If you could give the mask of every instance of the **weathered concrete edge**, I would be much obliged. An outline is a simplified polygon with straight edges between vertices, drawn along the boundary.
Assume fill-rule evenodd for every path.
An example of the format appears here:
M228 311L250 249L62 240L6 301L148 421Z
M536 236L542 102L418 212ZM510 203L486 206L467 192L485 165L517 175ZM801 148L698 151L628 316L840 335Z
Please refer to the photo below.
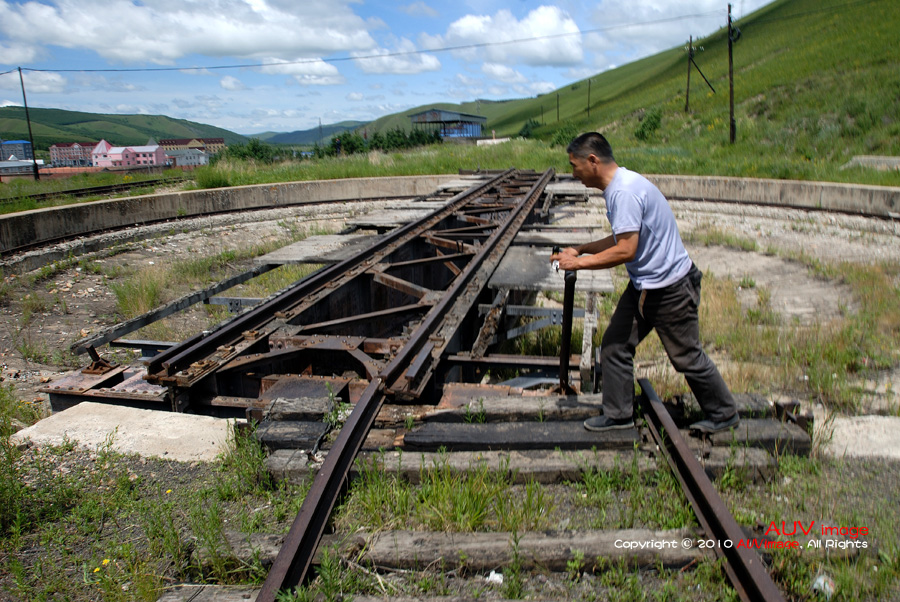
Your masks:
M852 184L804 181L701 176L647 175L648 179L654 182L667 198L779 205L803 209L837 211L853 214L870 215L886 218L900 218L900 188Z
M54 240L63 237L73 237L101 229L113 229L162 221L170 219L229 212L282 207L331 201L350 201L428 195L445 183L460 177L452 175L433 175L310 181L232 187L140 196L26 211L0 217L0 254L22 246Z
M73 237L99 229L113 229L176 218L218 213L290 206L298 204L425 195L433 192L442 184L459 177L442 175L347 179L255 185L133 197L28 211L0 217L0 254L29 244L40 243L63 237ZM651 179L668 198L784 205L804 209L815 209L874 215L886 218L900 217L900 188L819 182L701 176L650 175Z

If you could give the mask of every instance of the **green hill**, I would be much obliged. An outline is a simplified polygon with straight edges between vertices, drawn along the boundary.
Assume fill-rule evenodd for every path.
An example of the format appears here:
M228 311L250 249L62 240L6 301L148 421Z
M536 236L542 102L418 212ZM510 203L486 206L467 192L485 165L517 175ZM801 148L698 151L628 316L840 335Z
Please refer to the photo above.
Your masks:
M728 40L725 26L707 38L696 40L695 60L716 91L712 93L695 69L691 73L690 110L686 111L687 52L681 46L589 78L534 98L508 101L426 105L367 124L368 133L399 127L410 129L409 115L434 106L488 117L487 133L494 129L498 136L516 136L531 119L531 135L550 142L559 132L600 131L608 134L618 154L640 170L664 173L695 173L807 179L835 179L834 172L856 154L900 155L900 71L897 67L896 32L900 30L900 13L895 0L779 0L736 22L742 35L733 48L735 111L737 143L729 144Z
M39 150L49 150L50 145L61 142L98 141L103 138L115 145L144 145L148 139L211 137L225 138L225 144L246 143L248 138L224 129L185 120L156 115L108 115L29 107L35 146ZM28 130L24 109L20 107L1 107L0 112L0 132L5 139L28 139Z
M368 122L354 121L346 121L314 128L286 133L276 133L260 139L271 144L306 145L312 146L317 143L323 145L332 137L347 131L352 131L366 126Z

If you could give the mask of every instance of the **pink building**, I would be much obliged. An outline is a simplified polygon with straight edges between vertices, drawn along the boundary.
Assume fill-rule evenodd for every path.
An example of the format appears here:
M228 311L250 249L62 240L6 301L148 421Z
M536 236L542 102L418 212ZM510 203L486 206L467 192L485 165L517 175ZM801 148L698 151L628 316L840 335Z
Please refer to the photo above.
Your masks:
M113 147L102 139L92 153L93 162L94 166L103 167L135 167L157 165L165 165L166 159L164 150L160 145L123 147Z

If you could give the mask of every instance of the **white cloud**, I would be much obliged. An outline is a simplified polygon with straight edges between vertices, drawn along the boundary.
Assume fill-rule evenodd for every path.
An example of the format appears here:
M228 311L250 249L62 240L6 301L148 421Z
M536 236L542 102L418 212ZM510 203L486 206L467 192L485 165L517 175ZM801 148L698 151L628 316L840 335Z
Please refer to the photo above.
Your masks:
M27 95L50 93L48 94L59 93L65 91L68 84L68 80L58 73L28 71L23 70L22 77ZM21 90L21 84L18 75L9 74L0 78L0 89L11 90Z
M398 7L398 10L410 16L417 17L429 17L436 18L440 16L440 13L435 9L420 0L408 5Z
M348 101L355 102L359 102L365 100L365 96L361 93L357 92L352 92L347 95L346 98Z
M37 48L49 41L61 47L90 49L107 59L126 63L148 61L165 64L191 54L248 59L267 57L289 58L300 56L320 56L327 53L365 50L375 48L375 42L368 32L369 24L354 13L348 0L306 0L302 2L256 1L251 5L242 0L220 0L213 6L199 2L173 2L135 3L128 0L52 0L51 5L32 1L21 4L0 3L0 37L7 39L10 47Z
M247 88L240 80L232 76L225 76L219 81L220 85L223 89L231 91L235 91L246 90Z
M7 65L18 65L31 63L37 59L42 53L37 45L27 44L20 44L6 45L0 42L0 64ZM0 7L0 15L2 15L2 7ZM1 22L3 17L0 17Z
M574 20L557 6L541 6L527 14L523 20L517 20L510 10L502 9L492 16L484 15L467 15L451 24L443 36L422 36L420 41L427 48L485 45L456 51L457 55L469 61L484 60L499 64L525 64L535 66L560 66L576 64L583 60L583 52L578 27Z
M288 61L277 59L268 59L265 66L258 69L263 73L270 74L284 74L292 76L295 81L302 85L338 85L344 83L345 79L334 65L317 59L294 61Z
M21 103L15 102L7 99L5 100L0 101L0 107L21 106L22 106Z
M409 39L400 39L394 50L380 49L373 52L359 52L353 53L356 65L364 72L378 74L416 74L431 71L438 71L441 67L441 63L434 55L417 53L414 45Z
M484 63L482 66L482 72L489 77L498 81L511 84L516 83L525 83L527 80L524 75L508 66L494 63Z
M513 86L513 90L520 96L535 96L552 92L559 87L551 82L530 82L524 85L519 85Z

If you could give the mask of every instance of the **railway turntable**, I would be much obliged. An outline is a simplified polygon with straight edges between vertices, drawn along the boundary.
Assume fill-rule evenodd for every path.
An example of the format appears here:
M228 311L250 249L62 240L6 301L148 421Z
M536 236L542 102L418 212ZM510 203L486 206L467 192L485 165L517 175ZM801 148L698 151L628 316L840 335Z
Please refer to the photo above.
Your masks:
M505 453L511 462L530 462L538 453L552 479L573 469L567 451L619 452L640 449L645 459L666 448L661 432L671 441L681 440L678 423L650 421L655 445L645 429L634 428L611 433L590 433L579 427L585 416L595 413L603 398L596 392L597 368L593 347L596 297L614 290L608 272L594 272L575 282L552 270L548 261L551 246L596 238L591 226L555 224L554 206L585 203L587 196L549 170L543 173L512 169L483 177L460 193L421 198L422 211L386 216L394 228L342 241L331 238L318 247L310 242L262 259L249 278L279 263L315 262L326 266L278 293L255 303L221 325L173 346L148 345L143 366L117 366L103 360L95 348L124 334L121 328L77 344L91 355L92 364L45 387L55 411L85 400L218 416L244 416L258 424L255 437L268 449L270 472L289 479L316 473L299 513L270 564L269 575L258 600L268 600L305 579L336 503L361 452L408 450L423 458L444 451L483 454ZM764 400L742 395L743 431L734 435L747 443L744 459L763 477L771 461L763 448L809 454L809 437L800 426L774 418L774 409ZM725 465L721 450L729 444L714 437L694 441L676 452L694 460L686 473L692 482ZM516 355L508 347L520 336L562 323L562 346L546 355ZM759 574L759 567L746 569L747 558L727 558L749 599L778 600ZM538 292L565 291L562 307L536 307ZM572 353L570 337L574 317L583 318L584 330L581 353ZM641 383L646 413L658 412L661 405L648 383ZM702 504L709 492L684 480ZM722 522L716 511L702 522L713 530ZM584 298L584 308L572 307L576 289ZM704 468L696 464L697 453L709 460ZM662 412L667 416L684 408L678 405ZM220 285L205 298L227 289ZM789 407L781 415L792 418Z

